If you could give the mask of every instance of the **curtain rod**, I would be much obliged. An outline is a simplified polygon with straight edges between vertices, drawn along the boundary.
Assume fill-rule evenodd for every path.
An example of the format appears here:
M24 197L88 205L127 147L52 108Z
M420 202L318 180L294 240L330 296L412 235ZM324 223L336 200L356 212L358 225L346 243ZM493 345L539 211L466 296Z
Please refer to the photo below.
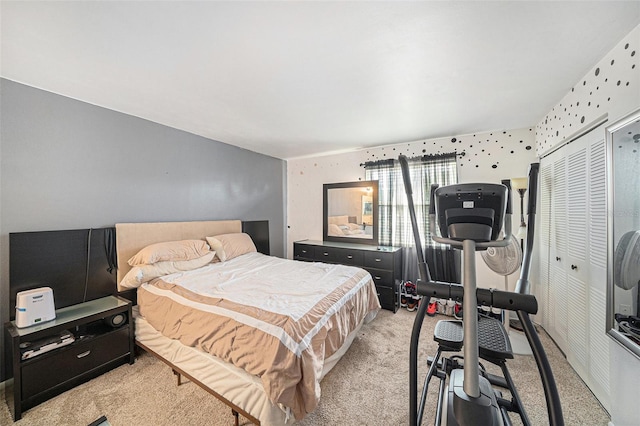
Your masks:
M408 161L418 161L427 162L433 160L451 158L455 157L459 155L464 157L465 153L464 152L460 154L454 151L455 152L436 154L427 154L419 156L408 158ZM387 159L372 161L368 161L364 163L360 163L360 166L367 168L367 167L380 166L388 166L392 167L395 163L396 159L391 158Z

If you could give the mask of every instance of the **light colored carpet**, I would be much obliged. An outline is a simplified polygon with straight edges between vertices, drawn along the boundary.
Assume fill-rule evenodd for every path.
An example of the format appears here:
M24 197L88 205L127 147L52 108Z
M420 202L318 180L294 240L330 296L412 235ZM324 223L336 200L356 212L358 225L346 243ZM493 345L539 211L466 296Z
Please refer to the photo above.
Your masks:
M112 426L126 426L233 425L231 409L191 382L176 387L176 380L169 367L144 352L133 365L124 365L27 411L15 425L87 425L104 414ZM363 328L346 355L322 382L322 396L317 410L298 424L305 426L346 425L408 425L408 369L410 336L415 313L401 310L395 314L382 310L374 321ZM541 338L550 360L559 389L566 425L607 425L609 417L548 337L541 330ZM535 362L531 356L518 356L508 364L533 425L548 425L545 402ZM420 343L422 374L426 373L426 355L434 355L433 328L437 320L449 317L437 316L425 320ZM434 416L438 380L434 379L430 387L424 424L432 424L430 417ZM2 403L0 410L0 425L12 424L6 404ZM520 424L520 419L512 415L513 424ZM250 423L241 417L241 425Z

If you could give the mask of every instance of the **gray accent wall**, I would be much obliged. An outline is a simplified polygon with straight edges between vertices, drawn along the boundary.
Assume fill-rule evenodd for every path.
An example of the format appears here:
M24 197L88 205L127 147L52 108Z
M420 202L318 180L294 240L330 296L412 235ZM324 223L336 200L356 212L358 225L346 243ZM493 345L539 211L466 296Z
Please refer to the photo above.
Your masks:
M231 219L252 220L269 220L272 255L285 257L286 162L142 119L0 78L0 317L3 323L9 319L9 233L15 232L105 227L124 222L145 222ZM0 351L2 372L4 378L4 348Z

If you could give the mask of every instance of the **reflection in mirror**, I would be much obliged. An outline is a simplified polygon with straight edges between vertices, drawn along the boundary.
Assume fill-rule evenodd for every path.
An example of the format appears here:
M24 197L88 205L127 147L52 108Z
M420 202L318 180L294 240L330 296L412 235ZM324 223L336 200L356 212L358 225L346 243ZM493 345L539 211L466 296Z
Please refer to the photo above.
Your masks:
M638 290L640 279L640 109L634 113L615 123L607 128L607 141L609 172L609 208L611 213L609 223L609 250L608 317L610 333L615 339L640 356L640 297Z
M378 190L377 181L358 181L356 182L347 182L324 185L324 220L323 239L327 241L348 242L377 245L378 241L377 222L377 204Z

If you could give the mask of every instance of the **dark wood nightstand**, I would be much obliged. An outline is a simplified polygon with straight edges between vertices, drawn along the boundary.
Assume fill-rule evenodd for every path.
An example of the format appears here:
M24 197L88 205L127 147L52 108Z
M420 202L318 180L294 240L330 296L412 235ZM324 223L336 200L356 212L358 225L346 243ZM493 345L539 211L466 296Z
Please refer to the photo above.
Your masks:
M56 310L56 320L24 328L17 328L14 321L5 323L5 342L9 347L7 364L13 377L7 381L5 392L6 401L15 421L21 418L24 411L41 403L61 393L127 362L132 365L134 361L134 337L131 302L115 295L102 298ZM22 361L22 350L32 342L55 335L66 330L75 336L75 342ZM124 321L112 321L113 318L122 319L124 314Z

